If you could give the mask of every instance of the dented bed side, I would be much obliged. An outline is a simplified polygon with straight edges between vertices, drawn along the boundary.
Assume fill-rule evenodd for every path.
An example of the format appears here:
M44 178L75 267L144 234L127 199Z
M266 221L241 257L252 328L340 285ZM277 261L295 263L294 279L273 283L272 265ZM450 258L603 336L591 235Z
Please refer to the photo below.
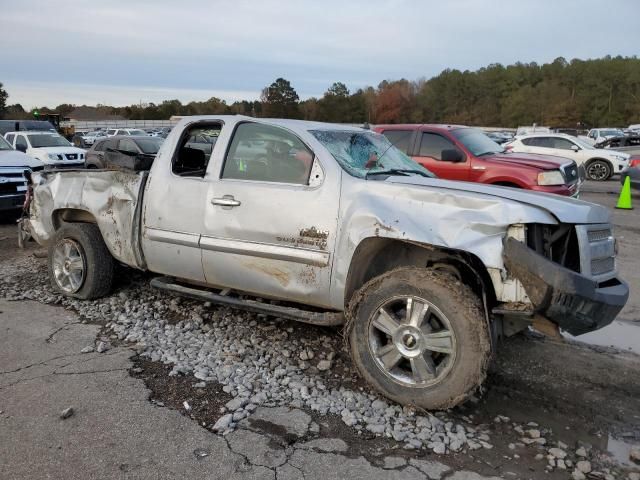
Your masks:
M108 249L115 259L130 266L141 269L145 268L144 258L139 243L139 231L142 194L148 172L139 173L116 170L70 170L61 172L41 172L33 175L34 192L30 215L31 232L38 243L46 245L53 239L56 229L62 221L92 222L97 225Z

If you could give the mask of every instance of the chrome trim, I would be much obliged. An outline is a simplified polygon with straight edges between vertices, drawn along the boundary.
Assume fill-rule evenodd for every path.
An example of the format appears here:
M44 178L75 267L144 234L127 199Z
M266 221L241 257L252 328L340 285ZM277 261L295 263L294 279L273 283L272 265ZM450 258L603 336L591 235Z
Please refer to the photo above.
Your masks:
M200 247L204 250L214 251L270 259L286 261L315 266L324 267L329 265L330 254L327 252L316 250L297 247L284 246L247 241L227 239L203 235L200 239Z
M220 206L229 207L233 207L240 206L241 202L237 200L231 195L224 195L223 197L215 198L211 199L211 204Z
M199 243L200 235L192 233L180 232L147 227L144 228L144 236L149 240L197 248L199 247Z

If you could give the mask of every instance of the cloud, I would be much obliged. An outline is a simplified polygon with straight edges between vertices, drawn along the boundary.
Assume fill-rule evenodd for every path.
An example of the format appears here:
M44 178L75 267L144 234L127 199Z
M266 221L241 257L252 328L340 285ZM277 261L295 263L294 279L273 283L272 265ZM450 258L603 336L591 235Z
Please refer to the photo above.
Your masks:
M478 0L426 1L402 0L259 0L180 0L109 0L105 2L23 0L6 4L0 17L0 42L3 46L3 67L0 80L19 89L10 93L33 106L44 97L29 97L29 82L51 82L73 92L71 85L87 85L75 103L96 103L104 99L91 96L91 85L97 95L107 87L131 99L136 89L151 92L164 89L177 92L216 91L232 96L236 92L252 92L253 96L280 75L290 80L301 96L321 94L333 81L343 81L351 88L378 84L382 79L431 77L446 68L474 69L493 62L550 61L559 56L587 58L611 54L634 55L640 39L634 15L618 15L615 21L602 21L602 0L531 0L483 2ZM617 0L618 11L636 11L635 0Z

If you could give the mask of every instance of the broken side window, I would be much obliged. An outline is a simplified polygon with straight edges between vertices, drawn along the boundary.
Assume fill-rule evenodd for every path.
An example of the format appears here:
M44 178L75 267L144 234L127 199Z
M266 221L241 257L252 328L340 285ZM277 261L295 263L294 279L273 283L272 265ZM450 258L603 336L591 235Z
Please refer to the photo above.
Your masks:
M221 130L221 124L214 123L212 124L197 124L185 130L181 138L172 162L172 169L173 173L180 176L195 177L204 177L210 159Z

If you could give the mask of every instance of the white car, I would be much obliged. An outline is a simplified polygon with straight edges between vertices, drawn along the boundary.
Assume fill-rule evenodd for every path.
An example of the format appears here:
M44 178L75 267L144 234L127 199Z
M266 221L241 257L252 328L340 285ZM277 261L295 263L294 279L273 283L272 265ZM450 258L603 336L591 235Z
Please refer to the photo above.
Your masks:
M536 133L551 133L551 128L544 126L533 125L531 126L518 126L515 136L518 137L529 134Z
M8 132L4 138L9 142L14 149L22 152L44 163L46 167L83 167L84 165L86 151L74 146L68 141L57 133L53 132L35 131Z
M598 144L603 142L609 138L615 137L624 136L624 132L620 129L616 128L594 128L589 131L587 137L579 137L587 143L594 145Z
M599 149L575 137L564 134L541 134L526 135L517 138L505 145L507 151L550 155L564 157L573 160L579 165L584 166L587 178L599 181L607 180L614 174L619 173L628 166L630 156L625 153L611 150Z
M82 135L83 140L85 145L92 145L99 139L103 138L107 136L105 132L101 131L96 131L92 132L89 132L85 134Z
M140 129L124 129L108 129L105 134L110 137L118 135L133 136L147 136L146 132Z

